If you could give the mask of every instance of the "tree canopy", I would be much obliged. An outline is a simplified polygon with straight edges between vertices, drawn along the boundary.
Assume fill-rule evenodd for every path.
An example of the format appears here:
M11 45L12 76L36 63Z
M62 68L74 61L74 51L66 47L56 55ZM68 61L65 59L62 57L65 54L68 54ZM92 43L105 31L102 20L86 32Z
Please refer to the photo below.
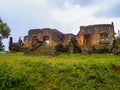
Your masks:
M9 34L10 36L10 31L11 31L9 27L8 28L7 24L2 21L0 17L0 51L3 51L4 50L4 46L2 42L2 39L7 38L8 38Z
M3 22L0 18L0 33L2 38L8 38L8 37L10 34L10 29L5 22L4 24Z

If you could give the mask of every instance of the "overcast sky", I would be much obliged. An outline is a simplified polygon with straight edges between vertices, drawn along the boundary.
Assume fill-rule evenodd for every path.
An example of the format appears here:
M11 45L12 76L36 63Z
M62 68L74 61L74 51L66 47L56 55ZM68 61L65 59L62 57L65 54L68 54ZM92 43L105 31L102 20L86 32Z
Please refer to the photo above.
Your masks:
M62 32L65 33L70 33L77 34L79 30L79 27L85 25L104 24L111 24L111 22L114 22L115 30L116 34L119 28L120 30L120 0L0 0L0 16L4 23L5 21L11 29L11 35L14 39L14 41L17 41L19 37L20 36L24 36L28 34L28 30L30 29L41 28L39 29L46 28L52 28L57 29ZM4 44L6 45L8 43L7 40L4 40Z

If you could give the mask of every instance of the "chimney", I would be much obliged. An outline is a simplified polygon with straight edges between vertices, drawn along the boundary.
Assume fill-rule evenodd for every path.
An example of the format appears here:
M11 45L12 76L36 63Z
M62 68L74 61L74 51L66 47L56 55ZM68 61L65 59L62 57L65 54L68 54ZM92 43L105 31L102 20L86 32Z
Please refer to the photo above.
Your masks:
M112 22L111 25L114 26L114 22Z

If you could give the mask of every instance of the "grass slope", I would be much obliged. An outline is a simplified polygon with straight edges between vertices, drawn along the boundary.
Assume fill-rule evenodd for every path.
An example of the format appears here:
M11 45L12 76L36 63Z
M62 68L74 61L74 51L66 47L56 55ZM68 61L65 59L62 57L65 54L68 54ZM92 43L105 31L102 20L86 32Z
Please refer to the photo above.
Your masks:
M54 47L53 46L45 45L38 45L38 46L27 52L24 53L27 55L34 55L38 56L43 55L52 55L53 52L54 54Z
M50 56L26 56L21 53L15 53L13 54L9 53L7 54L1 54L0 57L0 90L66 90L115 90L120 90L120 71L114 71L112 68L113 65L120 66L120 56L112 56L103 54L103 55L98 54L90 55L70 54L64 54L57 56L52 57Z

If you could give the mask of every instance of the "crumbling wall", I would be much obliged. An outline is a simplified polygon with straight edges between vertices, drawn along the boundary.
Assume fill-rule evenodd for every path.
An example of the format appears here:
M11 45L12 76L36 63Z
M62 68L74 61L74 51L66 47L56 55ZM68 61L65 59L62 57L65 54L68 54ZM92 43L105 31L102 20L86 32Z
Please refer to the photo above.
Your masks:
M87 42L90 42L90 45L99 45L101 41L101 39L100 34L103 33L107 33L108 37L107 40L108 38L108 43L111 44L112 44L114 37L114 27L113 23L111 24L103 24L97 25L83 26L80 27L80 30L76 38L78 41L79 45L83 45L84 46L85 45L85 36L88 36L86 35L90 36L89 39L90 37L89 41L86 41Z
M55 29L46 28L42 29L33 29L29 30L28 34L29 35L24 38L24 42L25 46L33 46L33 45L37 43L35 42L44 42L48 41L49 45L55 46L56 45L60 43L65 44L67 44L73 36L74 37L75 37L79 44L79 45L84 46L90 46L97 45L101 44L101 33L105 33L103 32L107 33L107 37L109 45L110 44L112 44L114 37L114 27L113 23L111 24L100 24L96 25L82 26L81 25L80 30L77 35L69 34L64 34ZM47 39L44 38L48 37L47 38Z
M34 37L36 37L38 39L38 41L42 41L45 42L45 40L44 39L45 37L49 37L49 45L55 45L59 43L62 43L63 42L64 34L55 29L49 29L49 28L45 28L45 29L32 29L32 30L29 30L29 32L28 32L28 44L29 44L29 46L32 46L33 43L34 43L34 40L35 38ZM27 41L27 40L26 41ZM26 42L27 43L27 42Z
M64 34L63 44L68 44L70 42L71 38L74 38L76 36L73 34Z

